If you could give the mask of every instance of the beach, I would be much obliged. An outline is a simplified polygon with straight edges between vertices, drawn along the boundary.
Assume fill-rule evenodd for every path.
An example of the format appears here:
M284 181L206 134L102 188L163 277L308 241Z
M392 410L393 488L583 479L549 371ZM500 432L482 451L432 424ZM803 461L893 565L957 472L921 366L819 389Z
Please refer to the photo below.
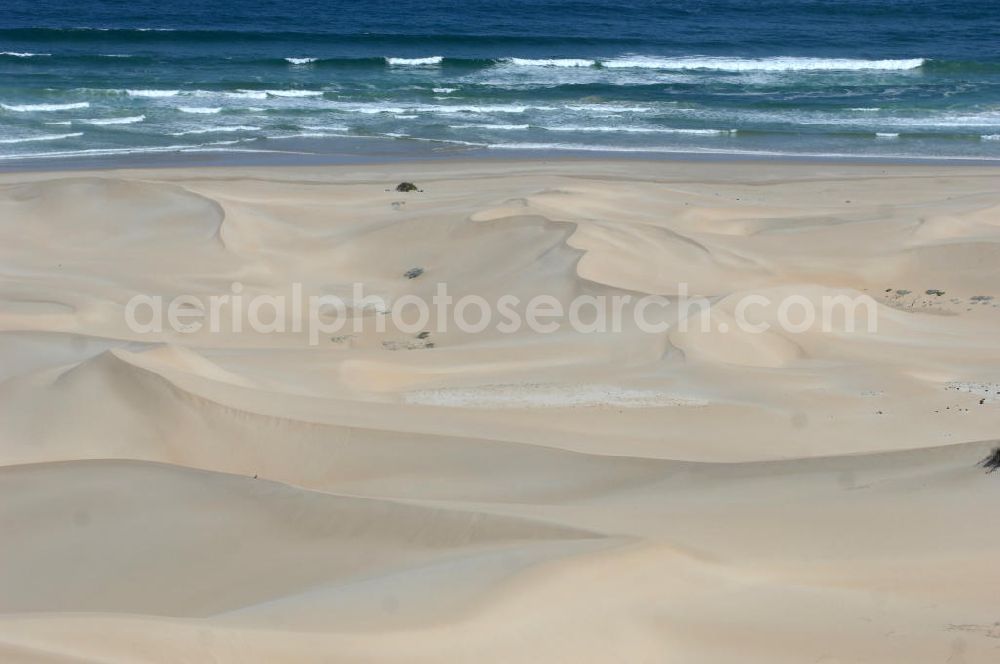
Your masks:
M1000 414L1000 168L988 165L614 159L604 153L588 158L468 159L304 166L19 171L0 174L0 607L0 660L16 662L630 661L702 663L991 662L1000 654L995 581L1000 534L991 522L1000 480L979 464L997 445ZM442 286L466 309L421 319ZM605 303L618 309L610 325L598 315Z

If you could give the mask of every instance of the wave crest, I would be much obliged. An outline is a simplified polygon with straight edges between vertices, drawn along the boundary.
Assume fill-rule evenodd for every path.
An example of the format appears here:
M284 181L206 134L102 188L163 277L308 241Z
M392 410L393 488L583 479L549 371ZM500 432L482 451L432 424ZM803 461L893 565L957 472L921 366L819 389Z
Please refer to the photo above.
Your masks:
M625 56L601 62L604 68L635 68L673 70L709 70L734 72L755 71L855 71L873 70L894 71L914 69L923 66L926 60L922 58L869 60L861 59L836 58L796 57L783 56L764 58L705 57L698 56L678 57Z
M54 135L47 135L31 137L6 139L0 139L0 144L14 144L21 143L58 140L82 136L83 132L76 132L74 133L70 133Z
M221 107L178 107L178 110L185 113L194 114L216 114L221 112Z
M95 125L121 125L138 123L144 121L147 117L144 115L139 115L137 116L115 118L105 118L83 119L77 121L81 123Z
M17 112L42 112L70 110L89 108L89 102L78 102L74 103L54 104L0 104L0 108L10 111Z
M582 67L591 67L597 64L596 60L588 59L567 58L545 59L532 59L511 57L503 59L502 62L517 66L544 67L567 67L571 68Z
M176 96L180 94L180 90L167 90L145 89L130 89L125 91L129 96L136 97L156 98Z
M203 128L170 133L171 136L197 135L215 133L229 133L251 131L259 131L262 127L250 125L236 125L232 126L224 126Z
M440 64L444 60L443 56L428 56L430 57L410 58L389 57L385 58L386 62L390 65L406 65L415 66Z
M302 98L305 97L318 97L324 95L323 91L305 90L269 90L263 91L268 95L276 97Z

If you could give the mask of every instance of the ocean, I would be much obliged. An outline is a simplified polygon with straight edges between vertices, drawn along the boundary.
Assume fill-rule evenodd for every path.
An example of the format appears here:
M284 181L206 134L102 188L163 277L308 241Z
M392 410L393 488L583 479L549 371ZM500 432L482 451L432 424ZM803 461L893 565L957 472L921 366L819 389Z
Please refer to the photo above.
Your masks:
M349 144L352 150L411 153L415 146L438 152L543 150L664 154L846 157L1000 159L1000 3L976 0L717 0L604 2L404 0L377 2L247 0L237 3L172 0L116 2L49 0L5 0L0 11L0 160L194 152L324 153Z

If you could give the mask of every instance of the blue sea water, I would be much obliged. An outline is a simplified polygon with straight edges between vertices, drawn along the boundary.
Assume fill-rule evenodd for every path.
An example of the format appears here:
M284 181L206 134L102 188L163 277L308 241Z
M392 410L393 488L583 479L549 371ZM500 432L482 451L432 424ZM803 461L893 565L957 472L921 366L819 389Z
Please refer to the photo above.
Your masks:
M914 157L1000 159L1000 2L981 0L641 0L618 2L531 0L402 0L388 1L252 0L207 3L203 0L5 0L0 8L0 160L164 152L237 150L309 152L335 141L368 139L381 150L407 149L418 141L435 150L596 150L663 153Z

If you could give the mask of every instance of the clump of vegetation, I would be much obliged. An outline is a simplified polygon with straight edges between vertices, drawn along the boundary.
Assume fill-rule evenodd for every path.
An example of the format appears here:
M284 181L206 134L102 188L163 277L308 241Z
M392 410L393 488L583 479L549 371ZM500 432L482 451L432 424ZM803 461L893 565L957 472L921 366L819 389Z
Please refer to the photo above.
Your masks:
M936 289L929 289L925 291L926 296L927 295L939 296L938 297L945 295L945 291L940 290Z
M414 279L420 276L424 273L424 269L420 267L415 267L406 271L403 276L409 279Z
M409 192L418 191L418 187L414 184L410 182L403 182L396 186L396 192Z
M987 457L980 461L978 465L986 469L987 473L992 473L1000 469L1000 447L995 447Z

